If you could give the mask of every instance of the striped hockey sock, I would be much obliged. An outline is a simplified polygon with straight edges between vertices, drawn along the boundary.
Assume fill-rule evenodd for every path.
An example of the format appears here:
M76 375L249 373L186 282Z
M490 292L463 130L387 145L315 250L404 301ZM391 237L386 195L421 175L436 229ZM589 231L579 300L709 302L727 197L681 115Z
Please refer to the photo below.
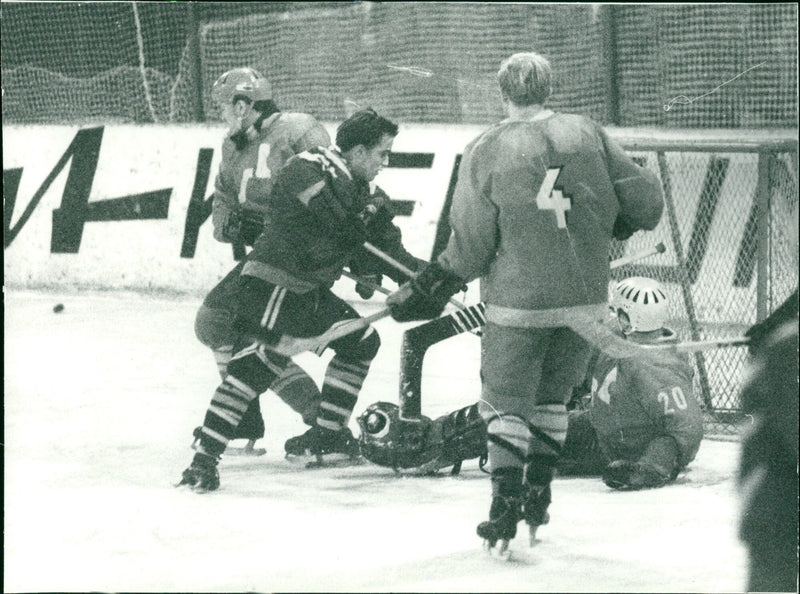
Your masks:
M560 404L538 405L530 417L531 433L528 461L525 473L525 481L527 493L524 508L525 521L529 524L531 543L535 539L537 527L549 522L548 508L551 502L551 491L550 486L566 435L568 420L568 414L565 406Z
M228 373L216 390L206 413L200 436L200 442L195 446L198 451L216 457L222 454L253 399L266 390L283 370L289 359L259 347L255 344L235 354L228 364Z
M527 482L535 484L548 485L552 477L553 470L560 455L563 444L566 438L568 422L568 414L565 406L561 404L537 405L530 417L530 424L531 436L528 449L530 461Z
M339 431L348 425L349 420L358 398L359 393L368 372L371 361L345 362L335 355L328 364L321 392L321 401L318 412L317 421L318 426L335 431Z
M228 442L233 436L236 428L239 424L252 399L258 397L258 393L243 382L228 374L215 392L210 405L206 413L201 432L201 439L197 450L213 456L218 457L224 452Z
M213 348L213 353L219 374L223 380L227 374L227 367L232 357L233 351L233 345L225 345L214 349Z

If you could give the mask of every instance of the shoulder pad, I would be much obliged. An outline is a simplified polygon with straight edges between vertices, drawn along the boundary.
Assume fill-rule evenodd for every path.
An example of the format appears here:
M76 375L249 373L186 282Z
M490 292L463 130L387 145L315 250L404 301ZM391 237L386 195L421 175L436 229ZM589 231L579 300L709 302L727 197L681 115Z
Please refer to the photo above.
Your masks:
M329 173L336 179L341 172L351 180L352 175L344 162L339 156L329 149L321 147L317 147L300 153L296 157L311 162L319 164L323 170Z

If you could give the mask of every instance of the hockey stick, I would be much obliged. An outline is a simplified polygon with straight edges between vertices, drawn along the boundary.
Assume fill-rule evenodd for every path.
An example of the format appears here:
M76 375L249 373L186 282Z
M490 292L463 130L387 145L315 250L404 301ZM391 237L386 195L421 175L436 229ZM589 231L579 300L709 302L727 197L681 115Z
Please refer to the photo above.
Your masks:
M410 278L414 278L416 273L369 242L365 242L363 246L365 249L374 255L383 260ZM462 303L452 298L448 302L463 310L466 306Z
M276 345L264 345L268 348L282 355L290 357L306 351L313 351L349 334L366 328L373 322L389 316L391 312L391 308L385 308L371 315L361 318L343 320L335 324L323 334L306 338L295 337L283 335Z
M744 346L750 343L748 337L736 337L721 339L702 340L648 344L644 344L623 338L612 330L606 323L588 310L578 307L571 309L571 318L568 325L574 332L582 337L594 347L612 358L621 359L637 359L658 358L663 352L683 353L730 347Z
M675 345L639 345L650 350L674 350L674 352L693 352L723 348L743 346L750 345L750 337L742 336L724 339L714 340L689 341L673 344Z
M649 256L664 253L666 249L665 245L661 242L652 247L630 255L614 260L610 264L610 269L615 269L639 260Z
M485 304L481 302L407 330L404 334L401 349L400 384L399 394L400 414L402 418L409 420L419 419L421 414L421 379L424 356L429 347L448 338L466 332L471 332L477 335L485 324ZM655 254L664 253L665 248L662 242L657 245L628 256L610 262L610 268L615 269L635 261Z

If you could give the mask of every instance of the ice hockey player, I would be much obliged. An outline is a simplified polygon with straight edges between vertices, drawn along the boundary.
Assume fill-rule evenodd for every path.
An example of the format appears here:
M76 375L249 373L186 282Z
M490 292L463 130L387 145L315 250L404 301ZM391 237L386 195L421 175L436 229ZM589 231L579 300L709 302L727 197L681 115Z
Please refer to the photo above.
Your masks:
M252 68L240 67L224 72L212 86L212 96L229 128L222 146L222 156L212 200L213 235L219 242L251 247L263 228L266 205L275 175L292 155L319 146L330 146L331 140L325 128L310 114L281 111L274 102L271 85L268 79ZM198 339L212 350L220 375L224 380L236 337L233 322L236 290L244 261L231 270L206 296L196 315L195 332ZM313 424L320 393L313 379L299 366L290 361L281 377L270 386L281 399L301 415L307 424ZM263 449L253 447L256 441L264 436L265 428L258 397L253 399L232 437L248 440L243 453L264 453ZM195 431L195 438L199 438L199 426Z
M508 118L486 130L466 147L460 166L450 214L451 237L445 250L411 282L405 284L387 300L397 321L437 318L447 301L464 283L480 277L487 322L482 337L480 411L487 423L488 456L493 490L488 520L478 525L477 533L495 553L504 554L522 519L529 525L532 540L539 525L545 523L551 498L550 482L567 431L567 404L573 386L583 381L591 346L567 326L575 312L601 316L606 309L609 278L609 247L612 237L626 238L639 229L653 229L659 221L664 201L657 176L636 164L600 126L586 117L553 112L542 105L551 93L551 64L537 53L519 53L503 61L498 72L499 86Z
M336 148L315 148L292 157L275 177L268 201L264 228L246 259L237 289L235 326L240 333L224 379L214 394L207 412L191 465L184 472L180 483L202 492L219 488L218 461L252 399L265 391L283 372L290 359L282 348L296 338L319 336L340 321L361 318L355 310L329 290L342 271L367 240L381 249L387 236L396 237L390 215L382 212L387 206L372 204L369 184L385 164L399 128L392 122L369 109L356 112L337 128ZM357 450L357 444L347 426L368 369L381 343L375 328L369 326L327 344L335 353L326 370L315 425L304 436L308 447L318 458L331 451Z
M748 592L798 592L798 387L798 353L800 348L798 340L798 292L796 288L789 298L768 317L748 330L750 358L744 373L741 389L742 410L752 416L753 422L743 437L738 480L741 502L739 536L746 546L748 554ZM798 231L797 194L793 198L791 247L797 269Z
M682 469L695 458L703 436L702 412L693 391L693 368L687 356L666 351L654 357L614 359L597 350L592 356L585 382L576 391L571 402L567 434L558 468L560 474L601 474L604 482L613 489L630 490L660 487L674 480ZM678 337L665 325L669 314L667 294L658 282L645 277L632 277L617 283L612 292L610 303L620 334L633 343L647 345L676 343Z
M586 379L574 392L569 407L567 434L557 468L559 474L580 475L601 475L609 486L616 489L638 489L660 487L670 482L696 455L703 435L702 414L693 393L693 368L685 357L668 352L652 357L614 360L596 350L592 356ZM372 463L418 473L429 473L450 466L458 473L461 461L486 456L486 425L478 411L477 403L442 416L432 421L426 417L412 420L403 419L396 404L382 402L371 405L360 417L362 454ZM651 278L633 277L616 284L609 303L619 335L636 344L667 344L676 342L676 335L665 326L668 314L668 302L663 287Z

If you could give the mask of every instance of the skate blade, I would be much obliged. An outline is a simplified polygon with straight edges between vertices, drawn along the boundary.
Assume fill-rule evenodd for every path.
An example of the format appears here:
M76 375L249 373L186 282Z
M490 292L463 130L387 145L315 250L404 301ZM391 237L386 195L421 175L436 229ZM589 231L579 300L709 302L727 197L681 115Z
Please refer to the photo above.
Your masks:
M503 561L509 561L511 557L511 551L508 549L510 541L505 539L499 539L493 547L488 540L484 540L484 549L487 550L492 558Z
M534 547L538 541L536 537L537 531L540 526L529 525L529 546Z
M232 447L228 447L225 451L225 455L229 456L246 457L256 457L265 455L267 451L265 448Z

